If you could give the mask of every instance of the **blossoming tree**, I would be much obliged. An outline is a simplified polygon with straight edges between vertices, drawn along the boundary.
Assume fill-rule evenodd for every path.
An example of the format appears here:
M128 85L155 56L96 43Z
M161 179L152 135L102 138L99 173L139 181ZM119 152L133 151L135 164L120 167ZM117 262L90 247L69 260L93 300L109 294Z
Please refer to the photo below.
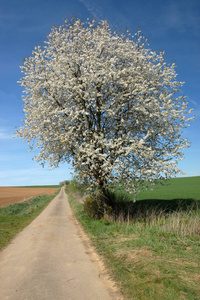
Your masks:
M182 128L187 127L190 118L186 118L187 111L187 104L183 96L177 95L182 83L176 80L175 64L167 65L164 60L163 53L157 53L149 49L138 31L133 37L129 32L122 34L112 32L106 20L98 23L94 21L84 23L77 19L64 22L64 26L53 28L43 48L39 46L35 47L31 57L25 59L21 69L24 74L20 82L24 90L23 100L25 117L24 125L17 131L17 135L27 141L31 149L40 149L35 159L43 164L48 160L50 167L57 167L60 162L66 161L72 164L77 174L82 178L99 187L106 200L108 196L108 187L113 187L117 182L136 193L138 181L154 182L158 179L171 177L180 172L177 167L178 160L183 158L182 149L189 145L188 140L182 137Z

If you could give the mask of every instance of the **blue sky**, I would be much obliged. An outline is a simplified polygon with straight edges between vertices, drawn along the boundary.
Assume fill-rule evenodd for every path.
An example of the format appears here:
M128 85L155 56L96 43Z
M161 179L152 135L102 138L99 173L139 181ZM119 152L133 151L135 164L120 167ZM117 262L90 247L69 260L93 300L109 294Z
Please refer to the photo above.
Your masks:
M98 20L106 18L112 27L119 26L123 29L128 28L133 34L139 27L148 40L150 48L154 50L164 50L166 62L175 62L177 66L178 79L187 83L182 87L181 94L188 95L189 107L193 107L193 114L197 116L189 128L184 131L184 136L191 140L191 147L185 150L185 159L179 163L179 167L190 176L200 175L200 50L200 0L194 0L97 0L4 0L0 0L0 186L7 186L45 184L56 184L66 179L70 179L72 170L68 164L63 164L58 168L50 171L47 167L43 168L36 162L32 160L34 153L30 152L26 143L21 140L11 138L15 133L15 127L19 127L23 118L21 94L22 89L17 82L21 77L20 66L24 57L29 57L35 45L40 44L45 40L53 25L60 25L64 23L65 18L73 16L85 19L94 17Z

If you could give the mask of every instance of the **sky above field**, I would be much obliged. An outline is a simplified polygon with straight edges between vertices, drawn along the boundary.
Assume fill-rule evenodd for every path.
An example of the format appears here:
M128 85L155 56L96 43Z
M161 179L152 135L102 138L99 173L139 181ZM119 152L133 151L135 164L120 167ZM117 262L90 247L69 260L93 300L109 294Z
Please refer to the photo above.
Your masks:
M189 176L195 176L200 175L200 0L93 0L0 0L0 7L0 186L10 186L44 184L57 184L61 181L72 178L71 172L74 172L67 163L54 170L49 170L47 166L44 168L32 159L35 153L29 151L28 145L22 140L12 137L15 133L15 127L22 125L23 113L22 89L17 82L21 77L21 72L19 66L23 64L23 59L30 56L35 45L42 44L53 25L62 25L65 19L74 16L85 20L86 18L107 19L112 27L120 26L124 31L127 27L134 34L139 28L148 40L150 48L155 51L164 50L167 63L175 62L177 66L178 80L186 82L180 92L188 97L189 107L193 109L193 113L196 117L189 128L185 129L183 134L191 141L191 148L184 150L185 158L179 165L180 169Z

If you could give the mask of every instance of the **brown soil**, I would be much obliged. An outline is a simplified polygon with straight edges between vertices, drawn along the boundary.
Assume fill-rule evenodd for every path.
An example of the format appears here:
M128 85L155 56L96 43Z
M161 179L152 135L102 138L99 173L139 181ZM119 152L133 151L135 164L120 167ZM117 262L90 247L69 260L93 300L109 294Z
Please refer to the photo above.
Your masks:
M36 196L44 194L54 194L57 189L58 188L39 188L41 187L34 188L30 188L12 187L0 187L0 207L4 207L8 205L20 202L25 201L30 198Z

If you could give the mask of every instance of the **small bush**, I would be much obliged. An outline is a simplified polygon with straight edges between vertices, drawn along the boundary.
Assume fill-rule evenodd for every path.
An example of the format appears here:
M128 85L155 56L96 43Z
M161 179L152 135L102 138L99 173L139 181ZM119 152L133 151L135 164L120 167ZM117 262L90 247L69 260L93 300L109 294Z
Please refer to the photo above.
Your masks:
M89 216L94 219L101 219L104 215L104 209L102 207L102 201L100 196L98 195L92 194L94 195L90 195L85 199L84 204L84 210L87 214Z

